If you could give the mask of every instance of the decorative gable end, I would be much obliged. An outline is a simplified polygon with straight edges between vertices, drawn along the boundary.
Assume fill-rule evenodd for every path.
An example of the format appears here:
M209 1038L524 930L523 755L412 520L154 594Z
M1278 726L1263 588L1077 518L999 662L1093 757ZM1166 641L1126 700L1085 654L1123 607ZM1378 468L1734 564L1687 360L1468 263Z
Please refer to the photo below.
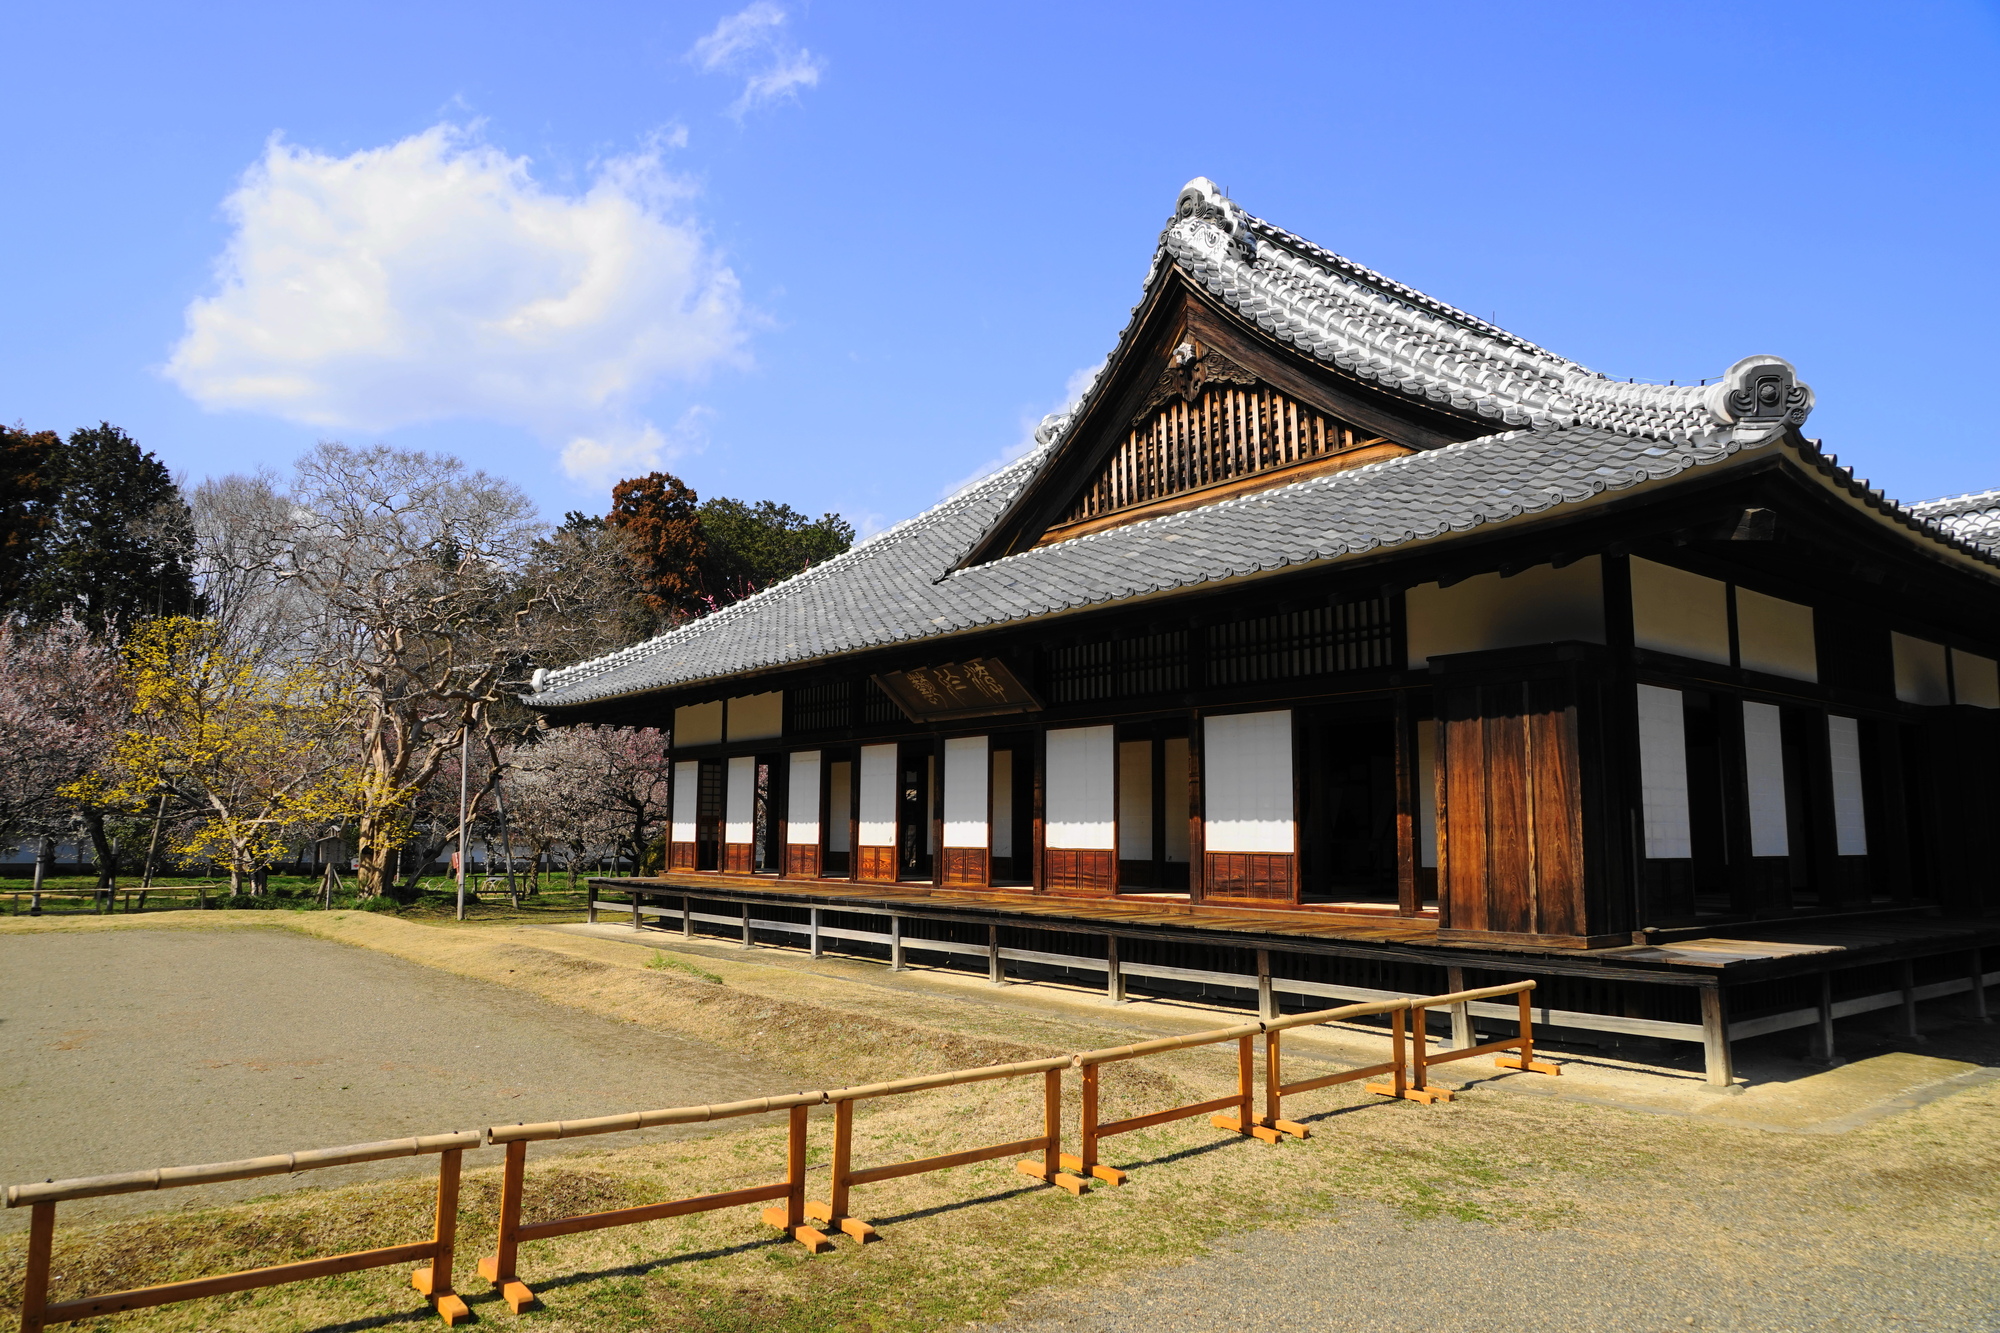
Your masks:
M1043 543L1098 529L1134 510L1156 511L1162 502L1200 495L1199 504L1229 492L1275 480L1269 474L1286 473L1358 451L1369 451L1367 459L1341 460L1341 466L1407 450L1398 443L1354 425L1268 383L1222 351L1191 336L1172 348L1167 364L1096 477L1041 539Z

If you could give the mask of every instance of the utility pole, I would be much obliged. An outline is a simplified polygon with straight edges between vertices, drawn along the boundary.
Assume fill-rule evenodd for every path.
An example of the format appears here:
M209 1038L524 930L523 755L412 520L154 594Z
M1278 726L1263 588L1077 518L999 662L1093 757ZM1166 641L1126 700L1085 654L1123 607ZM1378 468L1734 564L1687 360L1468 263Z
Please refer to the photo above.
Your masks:
M44 834L38 839L34 870L30 912L30 916L39 917L42 913L41 897L46 870L53 853L52 841L48 834Z
M469 744L471 722L469 715L463 726L461 737L461 774L458 837L457 897L456 918L462 922L466 915L466 875L468 856L466 841L468 816Z

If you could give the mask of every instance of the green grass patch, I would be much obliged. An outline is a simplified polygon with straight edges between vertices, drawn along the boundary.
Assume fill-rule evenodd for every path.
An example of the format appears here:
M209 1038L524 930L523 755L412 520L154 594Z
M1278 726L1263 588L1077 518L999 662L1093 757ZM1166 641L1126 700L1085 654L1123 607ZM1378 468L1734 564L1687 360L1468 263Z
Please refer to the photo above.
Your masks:
M676 956L671 956L656 950L645 964L647 968L660 971L677 971L714 984L724 984L724 979L720 976L704 969L690 961Z

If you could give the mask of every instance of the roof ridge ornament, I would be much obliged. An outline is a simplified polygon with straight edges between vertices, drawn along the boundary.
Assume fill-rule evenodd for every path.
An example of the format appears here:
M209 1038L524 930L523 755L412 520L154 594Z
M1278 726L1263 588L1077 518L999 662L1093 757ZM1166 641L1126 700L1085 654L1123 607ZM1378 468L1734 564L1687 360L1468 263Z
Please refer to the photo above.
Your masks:
M1257 247L1248 225L1248 215L1209 178L1198 176L1182 187L1176 201L1175 220L1191 219L1210 223L1218 229L1244 257L1254 257Z
M1816 403L1811 387L1798 380L1795 366L1782 358L1767 354L1748 356L1736 362L1704 395L1704 405L1719 425L1774 429L1803 424Z

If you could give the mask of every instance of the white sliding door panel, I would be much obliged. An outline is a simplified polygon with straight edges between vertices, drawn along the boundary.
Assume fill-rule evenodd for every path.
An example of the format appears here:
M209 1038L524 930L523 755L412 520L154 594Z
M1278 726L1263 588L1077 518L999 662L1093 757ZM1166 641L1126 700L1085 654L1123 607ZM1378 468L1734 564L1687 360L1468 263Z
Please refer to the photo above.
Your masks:
M727 760L727 775L724 842L732 844L748 844L754 840L756 760L753 756L739 756Z
M1679 690L1641 684L1637 686L1645 855L1652 859L1685 859L1692 856L1683 697Z
M861 749L859 809L859 843L865 847L895 846L897 842L898 755L896 745L867 745Z
M968 738L954 738L945 740L944 798L944 846L960 848L983 848L989 845L988 810L990 765L987 736Z
M1111 850L1114 846L1116 755L1112 726L1050 730L1047 735L1045 818L1045 846L1063 850Z
M1292 714L1287 711L1205 717L1203 721L1204 787L1205 802L1204 847L1206 852L1259 853L1291 853L1295 851L1292 745Z
M1119 858L1125 860L1151 860L1153 853L1152 741L1122 741L1118 746L1118 795L1117 841Z
M1747 701L1743 706L1744 738L1752 855L1758 857L1782 857L1790 854L1780 708L1772 705Z
M699 777L699 763L695 761L681 761L674 764L672 829L671 841L691 844L696 841Z
M1828 722L1831 778L1837 854L1843 856L1864 856L1868 853L1864 789L1858 721L1854 718L1829 715Z
M790 766L787 809L787 843L791 845L818 845L821 834L820 817L821 751L795 752L790 757ZM844 820L844 811L836 811L836 818Z

